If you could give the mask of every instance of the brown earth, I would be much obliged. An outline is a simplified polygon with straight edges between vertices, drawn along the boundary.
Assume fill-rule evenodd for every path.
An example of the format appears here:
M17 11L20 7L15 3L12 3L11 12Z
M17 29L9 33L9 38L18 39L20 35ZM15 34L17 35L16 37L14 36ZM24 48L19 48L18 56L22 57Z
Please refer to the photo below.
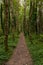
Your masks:
M21 33L20 36L19 42L18 43L16 49L15 48L12 56L9 60L5 65L33 65L32 58L31 59L31 54L30 54L28 49L27 48L24 35L25 34Z

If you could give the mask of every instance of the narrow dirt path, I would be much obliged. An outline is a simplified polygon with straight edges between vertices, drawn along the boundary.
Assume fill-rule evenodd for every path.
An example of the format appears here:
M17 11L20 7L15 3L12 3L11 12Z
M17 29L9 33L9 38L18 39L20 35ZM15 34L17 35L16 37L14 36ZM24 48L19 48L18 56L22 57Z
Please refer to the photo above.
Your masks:
M6 64L7 65L33 65L32 62L32 60L29 52L26 45L25 40L23 33L22 34L21 32L20 37L17 47L14 51L12 56Z

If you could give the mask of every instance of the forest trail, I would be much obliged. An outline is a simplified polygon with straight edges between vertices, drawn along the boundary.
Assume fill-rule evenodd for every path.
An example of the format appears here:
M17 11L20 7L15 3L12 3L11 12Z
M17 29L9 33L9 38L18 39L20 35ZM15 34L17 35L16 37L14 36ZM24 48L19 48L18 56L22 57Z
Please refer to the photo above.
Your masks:
M19 41L16 48L16 50L15 48L12 56L9 60L5 65L33 65L33 64L32 60L31 55L28 50L25 42L25 38L23 32L22 34L21 32Z

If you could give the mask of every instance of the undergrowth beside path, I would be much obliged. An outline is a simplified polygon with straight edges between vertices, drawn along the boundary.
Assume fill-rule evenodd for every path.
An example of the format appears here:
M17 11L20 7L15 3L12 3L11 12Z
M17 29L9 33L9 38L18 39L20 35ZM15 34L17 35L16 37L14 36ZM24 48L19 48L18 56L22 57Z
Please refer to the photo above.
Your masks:
M8 40L8 45L9 49L6 53L5 50L4 46L5 48L4 43L4 36L1 36L0 39L0 65L3 65L7 60L8 62L8 60L11 56L13 52L13 49L16 47L19 37L18 35L15 35L15 40L13 42L12 37L13 36L9 35Z
M34 65L43 65L43 35L38 36L36 35L32 35L32 40L33 44L31 43L28 37L26 37L26 40L28 48L29 49L31 54L32 54L32 58L33 58Z

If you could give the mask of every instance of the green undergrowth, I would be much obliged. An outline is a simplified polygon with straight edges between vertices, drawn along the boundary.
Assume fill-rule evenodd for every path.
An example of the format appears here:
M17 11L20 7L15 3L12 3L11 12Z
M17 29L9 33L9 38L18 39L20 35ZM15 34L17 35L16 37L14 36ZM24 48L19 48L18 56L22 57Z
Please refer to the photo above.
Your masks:
M43 36L42 33L39 37L39 35L32 35L32 42L34 43L31 43L30 39L29 41L29 37L26 37L26 40L28 48L29 49L32 56L33 61L33 65L43 65Z
M13 52L14 48L16 48L17 43L19 38L19 35L15 35L15 38L13 42L12 37L13 36L9 35L8 40L8 46L9 50L6 52L5 51L4 40L4 36L1 36L0 39L0 65L4 64L7 60L8 62L8 60L11 56Z

